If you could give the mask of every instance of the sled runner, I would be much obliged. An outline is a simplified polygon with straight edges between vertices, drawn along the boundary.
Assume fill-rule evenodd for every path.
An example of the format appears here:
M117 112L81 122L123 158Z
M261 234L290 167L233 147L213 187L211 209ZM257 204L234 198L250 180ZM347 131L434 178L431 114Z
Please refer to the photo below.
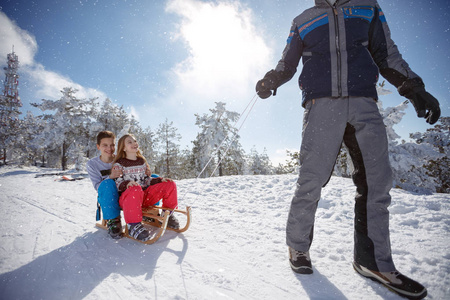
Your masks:
M151 226L146 226L150 233L150 238L145 241L140 241L134 238L129 235L127 226L122 226L125 228L123 233L125 237L132 239L145 244L152 244L156 242L161 236L163 236L166 230L171 230L180 233L185 231L189 228L190 224L191 216L191 207L187 206L184 210L178 209L163 208L159 206L153 206L143 210L143 219L142 223ZM184 227L180 227L179 229L175 229L167 227L169 217L171 213L177 214L181 214L185 216L186 222ZM97 222L96 225L98 227L107 230L106 220L102 219L101 222ZM164 212L160 215L160 211Z

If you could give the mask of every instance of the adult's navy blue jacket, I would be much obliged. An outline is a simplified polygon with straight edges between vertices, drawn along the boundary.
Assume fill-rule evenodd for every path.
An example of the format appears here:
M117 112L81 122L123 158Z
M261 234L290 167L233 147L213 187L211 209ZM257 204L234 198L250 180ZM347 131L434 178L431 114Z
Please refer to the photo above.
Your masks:
M296 72L301 57L304 65L298 82L303 94L303 106L307 100L324 97L338 97L357 96L377 98L376 85L380 74L396 87L400 86L406 79L418 77L409 67L402 57L390 36L390 31L383 13L377 2L373 0L339 0L332 6L325 0L315 0L315 6L305 11L294 19L285 49L276 68L280 81L280 85L290 80Z

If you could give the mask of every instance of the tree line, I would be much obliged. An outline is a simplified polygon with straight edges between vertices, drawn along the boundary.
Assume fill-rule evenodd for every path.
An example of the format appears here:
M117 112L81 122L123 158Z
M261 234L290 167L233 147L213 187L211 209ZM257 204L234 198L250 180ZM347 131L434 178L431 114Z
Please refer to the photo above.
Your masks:
M226 103L216 102L206 115L195 114L195 124L200 129L191 147L181 148L180 144L181 136L173 123L166 120L154 129L149 127L143 128L135 118L127 114L123 107L115 104L108 98L101 102L98 98L80 99L76 97L77 90L67 86L61 91L62 95L58 100L44 100L31 104L43 112L36 116L29 112L21 119L2 126L1 137L1 146L3 150L3 163L14 161L21 165L37 165L67 170L70 166L82 171L88 159L97 155L96 144L96 136L99 131L110 130L119 137L127 133L134 134L139 142L140 148L155 173L175 179L202 177L234 175L260 175L297 173L299 166L299 152L287 152L287 161L274 167L265 150L259 154L254 147L246 154L239 141L238 129L233 125L240 117L238 113L226 110ZM380 100L379 109L383 117L388 136L390 157L396 187L418 192L450 192L449 149L450 117L442 117L438 123L424 133L410 133L411 142L399 141L399 137L392 127L401 121L407 106L407 101L397 106L384 109ZM353 168L344 144L337 158L333 175L350 177Z
M76 96L77 90L67 86L61 91L62 95L58 100L43 99L38 103L31 104L43 112L39 116L29 112L19 121L9 124L9 131L4 133L4 148L9 160L14 161L21 165L37 165L67 170L70 166L82 170L89 159L97 155L96 144L96 136L99 131L110 130L119 137L127 133L134 134L139 142L141 151L151 165L153 172L176 179L196 177L202 170L202 177L251 174L274 174L276 170L272 165L265 149L262 154L253 149L247 154L241 146L237 129L231 124L239 118L239 114L226 110L226 103L216 102L209 114L195 115L199 131L191 149L187 148L182 149L180 144L181 136L173 123L167 120L154 129L149 127L143 128L135 118L127 114L123 107L116 105L108 98L101 102L98 98L81 99ZM208 161L208 167L203 170ZM224 153L227 147L229 152ZM6 162L6 154L3 161Z

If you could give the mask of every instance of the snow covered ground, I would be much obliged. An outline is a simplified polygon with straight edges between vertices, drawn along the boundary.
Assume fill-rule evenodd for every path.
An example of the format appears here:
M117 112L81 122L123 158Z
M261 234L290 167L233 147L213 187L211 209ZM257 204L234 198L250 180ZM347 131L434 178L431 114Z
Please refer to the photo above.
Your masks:
M95 228L96 193L88 179L70 182L56 180L57 176L34 177L38 174L55 172L55 170L7 167L0 168L0 299L13 299L402 299L379 285L358 275L352 268L353 234L353 204L354 188L351 180L334 177L323 191L316 218L315 239L311 249L314 271L314 275L297 275L290 270L285 242L285 225L290 202L295 187L296 175L265 176L243 176L177 181L181 207L191 205L193 209L193 221L189 230L182 234L168 232L154 245L145 245L123 237L119 241L109 238L106 231ZM419 195L396 189L392 191L391 220L391 237L394 260L399 270L423 283L428 289L428 299L450 299L450 194Z

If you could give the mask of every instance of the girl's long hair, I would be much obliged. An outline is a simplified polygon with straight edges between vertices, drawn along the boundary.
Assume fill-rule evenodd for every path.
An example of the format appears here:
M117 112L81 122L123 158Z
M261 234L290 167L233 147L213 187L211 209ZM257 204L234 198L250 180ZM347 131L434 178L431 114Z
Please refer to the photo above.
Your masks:
M117 149L117 153L114 160L112 164L114 167L114 165L118 160L122 158L126 158L126 152L124 151L125 145L125 139L128 137L130 137L136 140L135 136L131 134L126 134L119 139ZM138 158L142 158L147 166L150 168L145 158L142 154L138 148L137 156Z

